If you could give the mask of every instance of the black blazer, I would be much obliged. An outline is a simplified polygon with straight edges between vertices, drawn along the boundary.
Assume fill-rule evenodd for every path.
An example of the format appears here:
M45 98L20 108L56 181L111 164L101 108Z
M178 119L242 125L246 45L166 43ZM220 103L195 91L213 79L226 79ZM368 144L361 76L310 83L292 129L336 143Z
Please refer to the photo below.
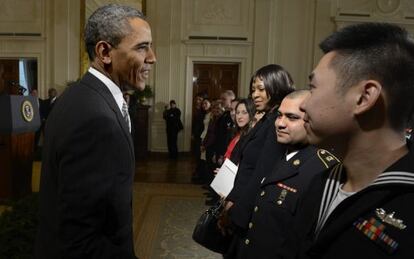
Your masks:
M133 144L126 122L123 118L121 112L109 90L103 83L90 73L86 73L81 80L68 87L56 103L46 123L44 149L41 174L39 218L39 227L35 247L35 258L135 258L133 250L132 219L132 194L134 170L135 166Z
M274 127L274 123L276 116L276 112L269 112L260 120L250 132L243 144L241 148L241 156L237 174L235 180L233 189L227 197L227 199L232 201L237 202L244 193L247 186L252 178L254 178L255 170L261 157L269 155L263 152L263 147L266 141L273 141L267 139L270 130Z

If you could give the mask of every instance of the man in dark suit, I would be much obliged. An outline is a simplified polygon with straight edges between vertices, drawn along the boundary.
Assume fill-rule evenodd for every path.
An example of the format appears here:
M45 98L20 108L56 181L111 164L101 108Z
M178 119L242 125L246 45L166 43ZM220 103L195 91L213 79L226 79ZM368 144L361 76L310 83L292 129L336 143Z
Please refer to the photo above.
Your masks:
M42 134L44 134L44 130L47 119L57 99L57 90L54 88L50 88L48 91L48 98L46 99L38 99L39 109L41 122L41 126L39 130Z
M177 139L179 131L183 130L183 126L180 116L181 118L181 112L179 108L177 108L175 100L170 100L170 104L169 107L164 107L166 108L163 113L163 117L166 122L167 142L168 150L170 159L177 159L178 155Z
M234 92L231 90L227 90L222 93L220 97L224 110L223 114L219 118L217 124L217 128L215 148L215 154L217 162L220 167L224 161L224 155L226 151L228 145L233 137L235 125L231 115L232 104L232 100L236 99Z
M151 47L152 43L151 31L141 12L130 7L115 5L107 5L96 10L90 17L85 28L85 41L91 65L87 73L78 81L69 86L57 101L49 117L46 125L40 189L39 228L35 248L35 258L135 258L132 231L132 193L135 164L133 145L130 132L130 121L127 111L127 106L123 99L122 92L127 86L142 90L152 65L155 61L155 55Z
M34 112L38 113L41 117L40 109L41 109L40 105L42 101L39 97L38 94L38 92L36 88L35 88L30 91L30 95L36 98L37 102L37 111ZM40 127L35 133L34 148L35 152L37 150L39 142L42 129L42 127Z

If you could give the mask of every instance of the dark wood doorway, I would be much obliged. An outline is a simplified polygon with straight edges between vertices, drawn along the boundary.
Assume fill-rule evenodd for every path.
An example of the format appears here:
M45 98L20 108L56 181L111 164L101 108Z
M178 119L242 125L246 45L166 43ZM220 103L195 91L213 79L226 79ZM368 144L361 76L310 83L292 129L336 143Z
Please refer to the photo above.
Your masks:
M199 93L207 94L209 99L211 100L219 98L221 93L226 90L232 90L238 97L239 73L239 68L240 64L236 63L194 63L193 70L193 96L192 100L194 100L195 96ZM195 105L193 105L192 114L195 115ZM195 147L193 140L191 146L194 152Z
M202 63L195 63L193 70L193 101L196 93L206 93L210 99L220 98L221 91L229 90L233 90L236 96L238 95L239 75L239 64L229 63L210 64Z

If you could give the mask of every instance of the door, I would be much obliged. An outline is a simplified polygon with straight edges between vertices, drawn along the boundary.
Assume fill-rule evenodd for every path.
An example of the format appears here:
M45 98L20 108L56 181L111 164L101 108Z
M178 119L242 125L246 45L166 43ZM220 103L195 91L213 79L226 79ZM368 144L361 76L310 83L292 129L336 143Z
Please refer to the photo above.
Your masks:
M195 63L193 71L193 101L196 93L206 93L210 100L213 99L220 98L221 93L226 90L232 90L237 97L238 93L239 68L239 64L217 64Z
M235 93L236 97L238 96L239 74L239 64L231 63L195 63L193 69L193 100L198 93L207 94L209 99L211 100L220 98L221 93L226 90L231 90ZM196 114L195 113L195 105L193 105L192 115ZM196 148L192 142L192 148Z

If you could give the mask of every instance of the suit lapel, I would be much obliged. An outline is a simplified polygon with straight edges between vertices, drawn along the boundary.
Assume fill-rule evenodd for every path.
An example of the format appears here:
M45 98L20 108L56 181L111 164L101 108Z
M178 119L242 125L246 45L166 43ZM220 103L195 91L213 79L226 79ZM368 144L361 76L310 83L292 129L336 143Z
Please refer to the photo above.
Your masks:
M119 123L128 142L132 157L134 157L134 151L132 137L129 131L129 127L124 119L118 106L113 96L105 84L93 75L91 73L87 72L81 80L81 83L86 85L94 90L99 93L111 109L115 114Z

